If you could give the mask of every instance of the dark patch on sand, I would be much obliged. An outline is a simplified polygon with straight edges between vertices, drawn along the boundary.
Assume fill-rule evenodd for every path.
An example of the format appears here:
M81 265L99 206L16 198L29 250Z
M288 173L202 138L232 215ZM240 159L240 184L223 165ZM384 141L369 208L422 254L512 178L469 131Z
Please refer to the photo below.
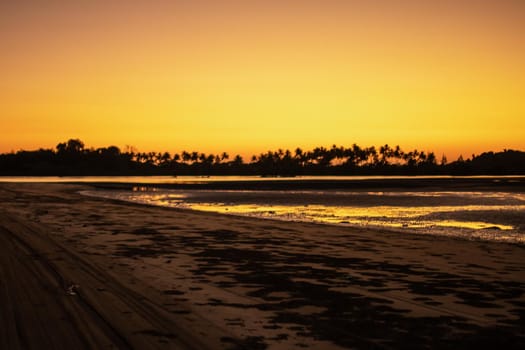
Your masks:
M154 229L147 227L141 227L143 228L138 228L132 231L133 234L140 235L155 235L161 233L155 229Z
M221 340L224 343L231 343L231 346L226 349L231 350L264 350L269 346L263 341L264 337L248 337L240 340L229 337L222 337Z
M525 288L522 284L510 281L480 281L426 267L420 264L402 264L359 258L342 258L318 255L243 249L233 248L208 248L192 254L197 258L198 266L193 270L196 275L223 276L234 281L219 284L225 288L239 285L259 288L246 295L265 301L257 304L228 303L213 298L208 301L208 305L258 309L273 312L272 325L281 327L285 324L294 324L304 326L298 335L329 341L344 347L369 348L383 347L404 348L423 348L432 344L431 348L470 348L479 344L505 344L515 349L525 345L525 338L518 333L515 322L507 327L491 328L476 326L461 316L411 317L408 310L393 306L392 300L362 294L336 291L334 287L354 286L367 289L380 287L388 293L390 284L394 283L416 295L415 301L421 302L421 306L435 307L442 304L424 295L452 295L458 298L459 302L480 308L494 309L498 306L493 301L520 298ZM316 312L303 312L301 307L316 307ZM286 293L290 297L282 298L272 296L276 292ZM234 267L234 273L221 269L221 265ZM343 271L349 268L355 273L351 275ZM313 268L308 264L313 264L322 268ZM419 278L414 281L410 276Z

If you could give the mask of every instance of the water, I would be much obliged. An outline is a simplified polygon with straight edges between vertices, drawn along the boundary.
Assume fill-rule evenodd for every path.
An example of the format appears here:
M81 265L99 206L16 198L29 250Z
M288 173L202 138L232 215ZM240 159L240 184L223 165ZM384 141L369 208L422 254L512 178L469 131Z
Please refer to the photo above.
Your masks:
M330 177L263 178L252 176L201 177L197 176L174 177L170 176L135 176L89 177L0 177L0 182L77 183L92 183L105 188L82 192L83 194L146 204L290 221L311 222L350 226L382 228L403 233L422 233L518 243L525 243L525 176L482 176L462 177L440 176L392 177L376 176ZM107 184L120 184L117 189L111 186L101 186Z
M518 243L525 243L525 193L509 189L492 191L460 190L443 188L436 190L414 190L390 189L387 184L384 189L332 189L328 188L284 189L280 186L278 190L238 189L201 189L197 187L176 189L147 186L136 186L131 190L99 190L82 192L85 194L145 204L197 210L288 221L314 222L348 226L371 227L392 230L402 233L419 233ZM291 180L281 179L287 184L297 183L296 179ZM500 181L502 179L487 177L491 180ZM331 179L325 179L329 184Z
M283 177L272 177L264 178L257 176L152 176L0 176L0 182L27 182L50 183L120 183L165 184L196 183L225 182L273 181L289 182L288 181L352 181L371 180L404 180L408 179L412 180L417 179L492 179L496 181L503 179L510 181L515 179L523 180L524 176L463 176L459 177L449 176L433 176L311 176Z

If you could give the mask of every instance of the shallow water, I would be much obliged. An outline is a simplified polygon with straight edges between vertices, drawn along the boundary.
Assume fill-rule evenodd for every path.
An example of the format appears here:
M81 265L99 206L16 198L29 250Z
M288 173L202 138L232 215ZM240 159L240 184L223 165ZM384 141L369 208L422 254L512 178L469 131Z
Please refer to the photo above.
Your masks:
M495 182L506 181L523 180L524 176L519 175L497 176L459 176L437 175L407 176L314 176L278 177L242 176L166 176L161 176L0 176L0 182L26 182L49 183L79 182L90 183L130 183L153 184L170 184L193 183L226 182L272 181L280 181L284 182L295 181L350 181L373 180L410 180L433 179L488 179Z
M283 190L275 191L263 190L186 190L164 189L140 186L131 191L113 190L84 191L83 194L146 204L189 209L280 220L324 223L365 227L379 227L393 229L399 232L413 232L473 238L494 241L525 243L525 194L513 192L467 191L357 191L331 190Z

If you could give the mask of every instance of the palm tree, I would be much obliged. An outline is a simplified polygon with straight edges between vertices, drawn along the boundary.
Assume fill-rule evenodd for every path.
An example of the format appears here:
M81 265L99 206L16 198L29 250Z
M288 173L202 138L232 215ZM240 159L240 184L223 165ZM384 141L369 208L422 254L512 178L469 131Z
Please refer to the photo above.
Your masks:
M240 155L236 155L234 158L233 163L234 163L238 165L239 165L243 164L243 159Z
M367 154L366 151L356 144L354 143L352 146L352 150L354 157L354 165L358 166L365 162L367 158Z
M403 160L403 158L404 153L401 149L399 145L396 145L395 149L393 151L393 157L395 157L397 165L398 164Z
M199 153L195 151L191 152L191 158L190 158L192 162L193 163L197 162L199 158Z
M412 167L416 165L417 164L417 160L419 155L419 151L416 149L414 150L404 154L404 158L407 166Z
M188 163L191 161L192 157L190 153L186 151L182 151L182 158L183 162L187 164Z

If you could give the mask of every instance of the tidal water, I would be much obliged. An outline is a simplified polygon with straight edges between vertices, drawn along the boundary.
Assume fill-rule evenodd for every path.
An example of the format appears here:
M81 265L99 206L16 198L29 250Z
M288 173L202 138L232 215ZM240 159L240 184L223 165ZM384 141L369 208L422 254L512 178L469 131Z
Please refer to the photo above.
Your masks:
M124 189L95 189L82 194L151 205L197 210L278 220L308 222L385 229L403 234L416 233L441 235L525 244L525 192L515 188L482 186L477 182L467 182L458 189L454 181L436 186L426 187L414 186L406 188L388 186L360 186L332 186L331 181L341 181L341 177L336 179L324 178L321 185L315 183L308 186L297 185L301 180L279 179L280 183L273 188L263 183L256 186L228 185L209 188L199 185L200 181L209 185L213 180L194 178L182 182L198 184L194 186L164 187L156 186L150 182ZM250 182L253 178L231 179L233 185L245 180ZM403 184L403 178L396 178L395 185ZM497 184L500 178L489 179ZM372 178L382 183L381 178ZM394 181L390 178L384 181Z
M95 188L82 194L145 204L288 221L310 222L359 227L378 228L397 232L401 234L417 233L442 235L525 244L525 176L481 176L467 177L433 176L390 177L376 176L330 177L264 178L252 176L209 177L195 176L182 177L164 176L137 176L91 177L0 177L0 182L71 183L88 183Z

